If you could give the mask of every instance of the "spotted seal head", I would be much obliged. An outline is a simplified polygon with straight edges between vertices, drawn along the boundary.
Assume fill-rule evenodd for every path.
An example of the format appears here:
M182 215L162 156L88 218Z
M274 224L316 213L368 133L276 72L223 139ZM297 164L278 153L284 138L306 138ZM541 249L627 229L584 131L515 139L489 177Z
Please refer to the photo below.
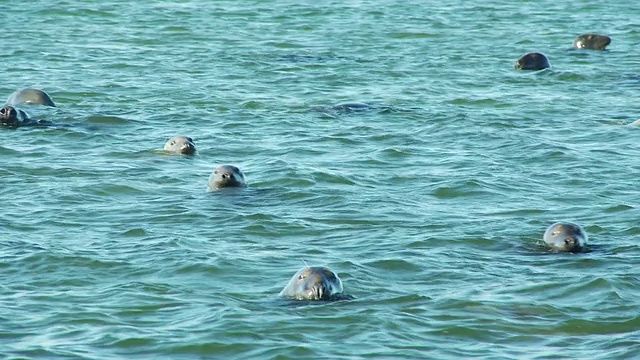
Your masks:
M529 53L524 55L517 60L515 64L515 69L520 70L540 70L550 68L550 64L548 59L544 54L537 52Z
M573 46L578 49L603 50L611 43L611 39L609 36L596 34L583 34L576 38L573 43Z
M305 267L297 272L279 294L279 296L297 300L335 300L353 298L343 294L343 286L339 277L329 269L325 267Z
M28 115L23 111L15 108L9 105L5 105L4 107L0 108L0 125L5 127L16 128L20 126L24 122L28 120Z
M34 105L42 105L54 107L56 106L50 96L45 92L41 90L32 88L27 88L18 90L11 94L7 100L7 104L12 105L19 105L23 104Z
M166 142L164 146L164 150L170 152L174 153L187 155L191 155L195 154L196 150L195 143L191 137L181 136L176 136L171 138Z
M568 222L559 222L553 224L546 229L543 238L544 242L553 250L567 252L578 252L586 248L588 237L586 233L579 225Z
M232 187L247 187L244 175L237 166L229 165L221 165L216 168L209 178L208 184L210 190Z

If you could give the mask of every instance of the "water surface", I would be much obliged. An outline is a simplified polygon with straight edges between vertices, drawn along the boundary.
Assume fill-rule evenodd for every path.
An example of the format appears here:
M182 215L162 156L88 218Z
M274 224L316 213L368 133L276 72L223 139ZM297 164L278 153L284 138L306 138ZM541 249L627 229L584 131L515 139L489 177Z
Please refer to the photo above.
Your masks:
M640 356L638 209L640 195L634 184L640 169L640 128L627 125L640 118L639 7L625 3L488 1L224 1L148 2L71 0L56 2L37 0L4 8L0 58L4 71L0 97L24 87L40 87L52 96L58 108L24 107L31 116L70 126L0 130L0 271L0 356L12 359L216 358L341 359L367 358L626 359ZM275 297L304 262L336 270L354 300L315 304L284 304ZM591 251L580 254L551 254L540 244L545 227L558 220L577 221L590 234ZM206 192L207 177L218 164L233 164L243 169L250 186L242 191ZM614 39L606 52L571 50L572 39L585 32L606 33ZM158 150L173 135L193 136L199 151L196 157L169 156ZM536 72L516 72L512 66L518 57L533 50L547 54L553 69ZM342 103L370 103L372 108L346 112L330 107Z

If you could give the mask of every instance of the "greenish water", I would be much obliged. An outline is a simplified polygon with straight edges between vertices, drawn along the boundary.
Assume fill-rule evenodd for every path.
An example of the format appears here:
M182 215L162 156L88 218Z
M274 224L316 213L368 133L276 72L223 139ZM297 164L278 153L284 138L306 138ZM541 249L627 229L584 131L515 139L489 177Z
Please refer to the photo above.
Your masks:
M292 359L422 358L431 359L628 359L640 357L639 193L634 178L640 171L640 128L627 125L640 118L639 6L632 3L536 1L196 1L33 1L3 6L0 97L24 87L44 88L53 98L58 108L27 107L31 116L73 126L0 130L0 357L10 359L152 359L253 358ZM354 300L314 304L282 303L276 296L304 261L336 270ZM551 254L540 244L545 227L558 220L576 221L588 231L592 251L579 254ZM218 164L233 164L243 169L250 186L242 191L206 192L207 177ZM588 31L611 35L613 42L605 52L570 50L573 38ZM159 150L170 136L193 136L199 151L194 158L163 155ZM517 72L512 67L518 56L537 50L548 55L553 69L539 72ZM364 111L331 111L330 105L360 101L378 106Z

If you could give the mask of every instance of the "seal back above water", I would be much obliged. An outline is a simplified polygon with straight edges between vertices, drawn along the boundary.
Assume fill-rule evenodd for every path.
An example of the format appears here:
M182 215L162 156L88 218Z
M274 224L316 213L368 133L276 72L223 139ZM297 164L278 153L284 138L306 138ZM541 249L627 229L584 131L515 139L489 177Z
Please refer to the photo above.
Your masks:
M54 107L56 106L50 96L45 92L41 90L32 88L27 88L18 90L11 94L7 100L7 104L12 105L19 105L23 104L34 105L42 105Z
M229 165L221 165L216 168L209 178L208 184L210 190L231 187L247 187L244 175L237 166Z
M515 64L515 69L520 70L540 70L548 68L551 66L547 58L544 54L537 52L529 53L524 55L517 60Z
M332 271L325 267L305 267L297 272L279 294L279 296L285 297L296 300L335 300L353 298L343 294L343 286L339 277Z
M557 222L548 227L544 234L543 239L546 244L553 250L557 251L572 252L578 252L583 250L587 244L588 237L585 231L578 224L567 222Z
M583 34L576 38L573 43L573 46L578 49L603 50L611 43L611 39L609 36L596 34Z
M164 150L170 152L174 153L187 155L191 155L195 154L196 150L195 143L191 137L181 136L176 136L171 138L166 142L164 146Z

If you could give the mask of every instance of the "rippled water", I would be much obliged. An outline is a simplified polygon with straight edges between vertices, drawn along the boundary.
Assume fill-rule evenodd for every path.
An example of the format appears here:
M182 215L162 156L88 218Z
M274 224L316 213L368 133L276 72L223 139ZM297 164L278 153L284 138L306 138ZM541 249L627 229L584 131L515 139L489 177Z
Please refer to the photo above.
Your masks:
M24 107L32 117L48 119L64 127L0 129L0 270L0 357L21 359L208 358L433 358L629 359L640 356L639 192L634 188L640 168L640 128L628 125L640 117L639 6L626 2L492 1L256 1L110 2L37 0L3 9L0 97L27 86L47 90L58 108ZM283 303L276 295L304 262L335 269L354 300L321 303ZM591 251L578 254L549 253L540 243L545 227L558 220L576 221L589 232ZM206 192L207 177L218 164L233 164L244 170L250 187L239 191ZM614 39L606 52L570 50L574 37L588 31L608 34ZM166 155L160 151L167 138L181 134L193 137L199 150L194 158ZM515 72L514 60L532 50L547 54L553 69L537 72ZM344 102L368 103L369 109L350 111L330 108Z

